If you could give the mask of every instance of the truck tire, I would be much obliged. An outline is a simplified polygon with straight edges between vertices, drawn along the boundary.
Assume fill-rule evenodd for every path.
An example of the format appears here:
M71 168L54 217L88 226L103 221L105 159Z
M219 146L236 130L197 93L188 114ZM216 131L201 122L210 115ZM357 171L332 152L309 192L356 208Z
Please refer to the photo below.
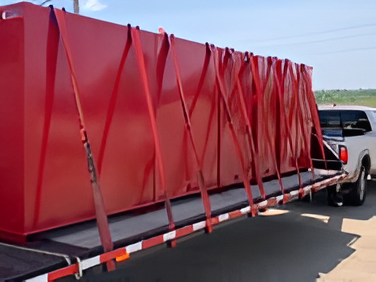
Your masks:
M358 206L363 205L364 202L366 197L367 187L367 176L365 167L362 165L360 169L360 172L357 180L353 185L352 191L350 193L351 200L354 205Z

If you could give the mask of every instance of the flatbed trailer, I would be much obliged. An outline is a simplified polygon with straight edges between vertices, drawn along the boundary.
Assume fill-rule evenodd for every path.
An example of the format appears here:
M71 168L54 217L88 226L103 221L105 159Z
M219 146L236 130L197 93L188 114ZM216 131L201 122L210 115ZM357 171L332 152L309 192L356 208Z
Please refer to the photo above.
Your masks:
M200 44L176 38L162 30L157 35L129 26L121 26L67 13L62 10L21 3L0 8L0 85L2 101L0 105L0 166L0 280L53 281L61 278L67 281L82 277L88 269L99 267L101 271L116 271L116 263L128 259L130 254L164 243L174 248L178 238L200 231L211 233L214 225L242 216L256 216L259 211L300 198L336 183L345 177L341 162L322 137L311 81L312 68L273 57L266 58L208 44Z

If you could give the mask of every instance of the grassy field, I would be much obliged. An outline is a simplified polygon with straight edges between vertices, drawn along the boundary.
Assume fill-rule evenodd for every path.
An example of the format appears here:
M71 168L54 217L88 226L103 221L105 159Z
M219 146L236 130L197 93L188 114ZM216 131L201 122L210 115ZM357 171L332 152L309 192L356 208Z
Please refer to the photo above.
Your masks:
M373 107L376 107L376 89L368 89L364 90L360 89L358 90L327 90L315 91L316 100L318 104L334 104L332 103L341 104L348 104L361 105Z

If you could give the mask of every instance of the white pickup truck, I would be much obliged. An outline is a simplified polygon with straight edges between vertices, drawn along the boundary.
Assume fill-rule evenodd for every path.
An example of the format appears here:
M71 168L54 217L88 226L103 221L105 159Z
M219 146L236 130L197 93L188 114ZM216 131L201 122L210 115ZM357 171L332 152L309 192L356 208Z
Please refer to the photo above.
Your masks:
M372 108L363 106L342 106L332 105L328 106L319 106L319 116L323 134L326 141L330 146L338 155L343 164L343 168L348 174L346 178L335 186L328 189L328 199L330 205L341 206L344 201L350 201L356 205L362 205L365 201L367 189L367 180L370 180L374 175L376 178L376 108Z

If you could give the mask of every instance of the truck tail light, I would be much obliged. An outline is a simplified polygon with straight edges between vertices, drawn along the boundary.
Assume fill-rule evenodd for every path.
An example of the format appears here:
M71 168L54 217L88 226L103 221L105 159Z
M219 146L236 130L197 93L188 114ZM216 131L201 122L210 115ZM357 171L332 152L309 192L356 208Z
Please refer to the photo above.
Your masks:
M348 152L347 147L343 146L341 146L339 147L340 153L340 160L344 163L342 164L347 164L348 160Z

